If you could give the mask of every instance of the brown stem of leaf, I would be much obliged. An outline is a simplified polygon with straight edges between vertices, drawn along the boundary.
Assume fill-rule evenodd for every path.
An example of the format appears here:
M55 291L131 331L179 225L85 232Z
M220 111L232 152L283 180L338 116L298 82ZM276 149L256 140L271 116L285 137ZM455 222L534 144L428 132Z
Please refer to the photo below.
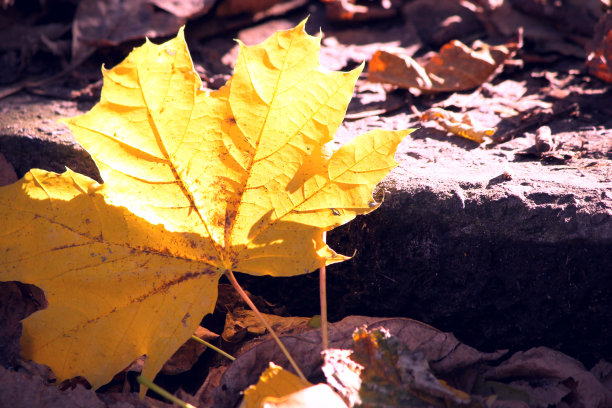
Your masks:
M297 374L301 379L306 380L306 378L276 333L242 288L238 283L232 271L227 269L226 274L230 282L241 297L253 311L259 319L265 326L278 345L281 349L283 353L290 363Z
M324 264L320 269L320 279L319 283L320 301L320 306L321 324L322 346L323 351L329 347L328 342L328 328L327 313L326 290L326 267ZM323 234L323 242L326 242L326 231Z

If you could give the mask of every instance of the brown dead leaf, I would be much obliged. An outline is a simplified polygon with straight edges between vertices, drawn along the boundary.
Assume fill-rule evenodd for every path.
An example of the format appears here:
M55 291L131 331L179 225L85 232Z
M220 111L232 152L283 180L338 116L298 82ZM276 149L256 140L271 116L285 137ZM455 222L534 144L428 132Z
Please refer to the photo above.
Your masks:
M217 1L215 0L148 0L154 5L180 18L193 18L207 13Z
M207 348L207 346L190 338L174 354L164 365L161 371L161 373L169 375L175 375L190 370L197 361L200 356ZM195 331L194 336L209 342L218 338L220 336L203 327L199 326Z
M425 43L436 49L448 42L454 39L461 40L463 39L474 38L474 34L482 31L482 25L474 11L474 7L469 1L445 0L437 0L433 2L429 0L413 0L404 4L402 8L402 14L405 20L409 21L415 25L419 35Z
M414 26L411 22L406 22L401 26L393 25L377 31L376 42L372 38L372 27L355 27L344 29L327 31L323 39L320 60L322 65L329 69L344 69L351 66L351 63L356 64L369 60L380 49L390 52L399 52L412 56L422 46L422 42L418 35Z
M465 138L473 141L477 143L483 143L486 138L491 138L497 130L493 128L484 127L479 124L471 117L469 113L459 114L439 108L431 108L423 113L420 118L422 122L434 121L442 127L448 132Z
M199 403L193 405L198 405L202 407L209 407L214 406L214 401L212 395L212 391L219 386L223 375L230 365L229 360L225 359L221 365L211 367L205 380L194 396Z
M8 185L14 182L18 179L16 174L14 168L11 163L8 162L2 153L0 153L0 186Z
M68 41L62 38L70 29L70 25L63 23L53 23L37 25L32 25L22 20L7 16L0 15L0 33L1 38L0 45L0 84L9 87L19 87L19 80L34 80L30 75L39 75L43 73L30 71L32 67L43 61L48 68L44 75L49 75L55 67L59 68L59 64L49 64L49 53L59 57L58 62L65 62L68 58L70 53ZM5 88L0 91L0 96L7 93L9 89Z
M368 5L356 4L356 0L322 0L326 3L326 12L327 18L331 21L365 21L375 19L388 18L393 16L397 13L400 3L399 1L387 0L382 0L378 2L371 2Z
M205 24L193 25L191 31L194 38L206 38L215 36L222 33L247 27L251 27L255 30L253 26L257 23L272 17L286 16L292 11L307 4L309 0L286 0L284 1L269 1L272 5L259 11L249 13L245 11L237 15L230 15L223 17L215 15L216 18L208 20ZM256 2L251 0L243 3L251 4L253 8L258 9L262 6L258 5L266 2ZM267 21L272 24L272 19ZM296 22L292 22L292 26ZM246 44L250 43L247 40Z
M420 406L427 404L444 407L478 406L467 393L448 386L436 378L431 370L423 352L410 350L396 337L383 328L369 330L364 327L356 330L353 334L353 344L350 350L340 349L328 349L323 352L325 362L322 369L329 383L343 395L351 407L356 406L367 408L374 407Z
M599 0L573 0L560 3L535 1L531 0L523 1L481 1L482 7L476 7L477 15L486 28L489 34L494 36L500 34L507 37L515 35L520 26L523 31L523 36L528 46L524 53L524 59L531 61L551 61L557 59L559 55L580 58L585 58L584 39L581 35L590 36L589 31L601 14L601 8L592 6Z
M19 342L22 328L21 320L36 311L42 308L46 305L44 295L39 289L32 285L27 285L17 282L0 282L0 365L5 366L13 365L19 359L19 355L21 350Z
M116 45L126 41L141 39L146 37L153 38L172 35L190 18L206 13L214 4L215 0L191 0L183 2L176 0L138 0L132 1L110 0L84 0L79 3L73 23L72 61L81 61L91 54L97 47Z
M587 65L590 74L606 82L612 82L612 13L607 13L597 24L593 38L589 46L589 54L587 58Z
M225 327L222 336L223 340L232 343L240 342L246 334L257 335L262 335L266 333L266 327L252 310L244 309L239 309L227 313ZM278 334L286 334L286 333L309 329L308 322L312 319L305 317L283 317L270 314L262 313L267 321Z
M19 367L16 372L0 366L0 407L23 408L35 408L39 407L50 408L105 408L109 407L118 408L172 408L171 404L147 397L141 400L136 393L121 393L115 392L99 394L78 384L71 388L62 390L55 384L49 382L47 378L50 368L31 362L23 367Z
M258 12L264 11L284 0L222 0L216 10L216 15L220 17L233 16L244 13L250 14L254 14Z
M350 316L329 326L329 348L348 349L352 343L352 334L355 328L366 325L368 329L383 327L412 350L420 349L436 374L447 374L463 368L462 375L469 375L470 368L481 362L495 360L502 356L506 352L482 353L461 343L452 334L442 332L421 322L404 318L381 318L358 316ZM241 353L225 372L218 387L211 393L217 407L234 406L240 392L257 381L257 376L267 367L269 360L284 367L290 367L286 359L272 340L267 340ZM312 329L297 335L282 336L283 343L287 347L306 376L320 375L320 368L322 364L321 351L321 334L319 329ZM250 347L246 345L243 349Z
M218 297L215 310L224 313L237 309L248 309L249 307L245 301L230 284L221 283L218 287ZM265 313L269 312L269 305L263 297L254 295L246 289L245 291L251 300L257 307L261 311Z
M10 371L0 365L0 406L18 408L32 407L63 408L67 407L74 408L82 407L101 408L106 408L106 405L99 399L94 391L85 389L81 384L72 389L61 391L56 385L48 385L41 377L29 375L23 372L18 372Z
M594 25L603 14L603 9L601 0L565 0L561 2L553 1L529 0L511 0L509 3L516 9L528 15L534 16L542 23L551 22L560 31L565 33L590 37L592 34Z
M591 369L591 373L609 390L612 391L612 363L602 360L601 360Z
M477 40L470 48L456 39L442 46L440 52L431 56L428 61L421 65L411 57L395 55L385 51L379 51L371 59L368 70L368 77L369 81L388 83L404 88L415 90L426 93L449 92L472 89L489 80L503 64L507 59L512 57L518 48L517 42L498 46L490 46Z
M612 390L604 386L594 374L586 370L580 362L564 354L545 347L537 347L524 352L518 352L498 366L488 370L483 376L488 379L514 379L510 384L518 388L522 388L532 395L532 401L540 401L544 404L548 404L549 400L541 401L542 395L550 397L551 393L550 388L545 394L538 390L542 383L542 379L552 380L543 385L560 391L559 387L568 390L567 395L563 397L563 401L567 403L572 407L585 407L602 408L612 406ZM536 407L548 405L532 404Z

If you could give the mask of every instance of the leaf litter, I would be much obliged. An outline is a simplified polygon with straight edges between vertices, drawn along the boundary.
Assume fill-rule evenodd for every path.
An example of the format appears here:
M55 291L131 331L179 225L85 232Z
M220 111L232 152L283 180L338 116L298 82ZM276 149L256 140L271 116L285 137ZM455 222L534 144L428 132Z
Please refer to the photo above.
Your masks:
M413 406L458 407L526 407L571 406L575 403L602 408L610 405L612 369L609 363L601 362L589 371L575 359L543 346L512 354L505 350L489 353L482 353L458 341L454 336L413 320L402 318L376 318L360 316L351 316L330 325L330 348L320 352L320 330L311 330L296 336L284 336L287 345L298 358L307 376L333 385L344 399L348 406ZM267 361L275 361L282 366L287 366L271 339L247 348L224 373L219 385L213 392L215 406L231 407L238 402L239 391L257 382L259 376L267 367Z

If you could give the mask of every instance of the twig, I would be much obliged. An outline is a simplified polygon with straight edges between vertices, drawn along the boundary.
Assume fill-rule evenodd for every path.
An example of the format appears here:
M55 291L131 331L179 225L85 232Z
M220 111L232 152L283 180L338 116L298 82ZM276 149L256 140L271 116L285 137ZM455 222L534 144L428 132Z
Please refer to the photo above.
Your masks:
M147 387L161 396L183 408L196 408L195 406L184 401L178 398L162 388L158 386L151 381L141 375L137 377L137 381L141 384Z
M220 349L208 342L202 339L201 339L194 335L193 334L190 338L202 344L229 359L233 362L236 358L224 351Z
M319 289L320 299L320 305L321 325L322 347L323 351L329 347L328 342L328 328L327 313L326 290L326 267L324 264L320 269ZM326 243L326 230L323 233L323 242Z

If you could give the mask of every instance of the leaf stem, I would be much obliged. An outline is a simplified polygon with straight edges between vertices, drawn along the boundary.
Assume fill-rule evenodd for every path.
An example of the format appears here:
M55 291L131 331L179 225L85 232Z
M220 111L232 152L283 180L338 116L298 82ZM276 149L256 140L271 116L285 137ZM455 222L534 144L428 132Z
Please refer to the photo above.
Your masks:
M161 396L183 408L196 408L195 406L184 401L178 398L141 375L137 377L137 381L141 384L147 387Z
M203 344L209 348L213 350L227 358L233 361L236 359L236 358L224 351L220 349L208 342L202 339L201 339L194 335L192 335L191 338L192 339Z
M306 378L276 333L242 288L238 283L232 271L228 269L226 270L226 274L232 285L247 304L253 311L259 319L265 326L278 345L281 349L283 353L290 363L297 374L301 379L306 380Z
M321 325L322 347L323 351L329 347L328 340L328 329L327 312L326 289L326 266L324 265L319 269L320 273L319 284L320 305ZM326 231L323 231L323 242L326 243Z

